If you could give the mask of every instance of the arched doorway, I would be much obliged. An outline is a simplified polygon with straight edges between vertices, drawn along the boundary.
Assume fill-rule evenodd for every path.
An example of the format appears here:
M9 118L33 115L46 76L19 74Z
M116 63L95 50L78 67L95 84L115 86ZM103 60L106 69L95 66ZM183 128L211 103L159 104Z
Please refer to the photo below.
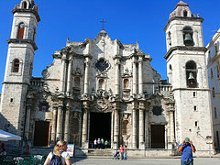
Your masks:
M110 145L111 135L111 113L103 113L91 112L90 115L90 123L89 140L89 147L91 148L95 147L93 145L94 139L103 138L105 142L107 140L109 143ZM108 147L110 147L109 144Z

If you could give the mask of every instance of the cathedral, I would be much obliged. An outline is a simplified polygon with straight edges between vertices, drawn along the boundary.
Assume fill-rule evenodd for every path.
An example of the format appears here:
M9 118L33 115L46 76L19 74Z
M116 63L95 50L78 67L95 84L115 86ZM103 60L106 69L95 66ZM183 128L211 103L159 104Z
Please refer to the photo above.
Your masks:
M109 148L116 149L122 144L127 146L127 150L146 152L150 149L159 149L173 152L186 136L192 140L197 149L198 155L205 155L210 151L214 152L212 141L213 137L210 97L206 67L205 54L206 49L203 43L202 25L203 19L191 13L189 6L181 0L171 14L165 27L167 51L164 57L167 63L167 74L168 80L162 80L160 75L151 65L151 57L140 49L138 44L123 44L118 39L112 40L104 28L98 33L95 39L87 39L83 42L77 42L67 41L66 46L54 52L52 63L42 71L42 77L33 77L32 73L34 56L37 46L35 41L37 28L40 18L37 5L31 0L22 0L13 10L13 22L11 34L8 44L8 50L4 80L2 88L1 102L0 106L1 128L21 136L23 141L29 141L33 147L41 146L45 147L52 146L58 139L63 139L70 144L74 144L85 151L93 147L93 139L102 138L109 142Z

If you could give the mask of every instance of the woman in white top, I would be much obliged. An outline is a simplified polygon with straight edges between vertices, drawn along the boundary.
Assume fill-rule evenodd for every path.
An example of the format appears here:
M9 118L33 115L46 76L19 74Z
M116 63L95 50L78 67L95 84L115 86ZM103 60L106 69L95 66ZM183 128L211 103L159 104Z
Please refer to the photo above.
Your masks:
M61 157L62 164L65 165L71 165L70 155L66 152L67 148L67 143L64 141L58 141L55 147L54 148L53 152L52 153L51 151L47 157L46 161L45 161L44 165L49 165L54 155L57 156Z

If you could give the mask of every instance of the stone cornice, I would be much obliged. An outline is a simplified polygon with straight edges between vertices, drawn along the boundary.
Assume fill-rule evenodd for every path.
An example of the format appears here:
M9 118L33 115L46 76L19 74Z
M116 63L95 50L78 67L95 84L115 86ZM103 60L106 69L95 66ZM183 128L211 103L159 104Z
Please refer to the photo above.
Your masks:
M4 82L1 84L11 84L24 85L29 85L27 86L31 85L29 83L21 82Z
M33 49L36 51L38 49L36 44L33 40L27 39L9 39L8 42L8 44L12 43L17 44L15 43L20 44L27 44L27 43L31 45L32 45Z
M176 50L180 50L191 51L203 51L205 54L206 48L204 47L199 47L185 46L174 46L176 47L171 47L164 57L166 59L168 59L172 52Z
M30 13L34 14L38 22L40 21L40 17L37 11L33 9L26 9L14 8L12 11L13 15L14 14L18 12L23 13Z
M173 17L169 19L167 24L164 28L164 31L166 31L168 26L169 26L171 22L175 20L186 21L190 21L203 22L204 19L200 17Z
M182 90L195 91L195 90L198 91L210 91L210 89L208 88L202 88L204 89L198 88L176 88L171 91L173 92L177 90Z

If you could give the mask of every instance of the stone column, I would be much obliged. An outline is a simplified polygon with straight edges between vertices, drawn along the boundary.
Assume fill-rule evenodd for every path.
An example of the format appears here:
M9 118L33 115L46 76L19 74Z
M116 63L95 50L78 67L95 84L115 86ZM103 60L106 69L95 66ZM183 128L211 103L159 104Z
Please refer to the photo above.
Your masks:
M65 130L64 135L64 140L67 142L69 142L69 127L70 123L69 125L70 119L70 107L68 106L66 106L65 122L65 128L64 132Z
M133 108L132 113L132 147L133 149L137 149L137 109L135 108Z
M84 148L88 148L88 117L89 109L88 105L84 105L83 119L82 132L82 147Z
M111 115L111 147L113 147L113 143L114 145L113 141L114 143L114 120L115 122L114 117L114 112L112 112Z
M119 138L119 113L117 107L114 111L114 143L113 141L114 144L113 149L118 149L119 145L118 147L119 140L118 142Z
M143 71L142 73L143 65L143 57L141 56L139 56L138 63L138 93L141 98L143 95Z
M65 86L66 72L66 54L64 54L62 55L61 64L61 72L60 87L60 91L63 92L65 91Z
M115 92L116 96L119 96L120 94L120 60L121 59L117 58L114 60L116 61L115 66L115 74L116 78L115 87L116 87Z
M62 105L58 105L58 109L57 120L57 127L56 138L58 139L62 139L63 131L63 106Z
M149 134L149 126L150 128L149 119L149 113L150 107L148 107L150 106L146 107L145 114L145 147L148 148L150 147L150 142L149 144L150 139Z
M133 94L136 98L137 92L137 71L136 60L134 56L133 58L133 72L132 70L133 74Z
M145 103L138 103L140 104L139 107L139 149L145 149L144 138L144 106L143 104Z
M29 139L30 127L30 118L31 108L31 104L27 103L26 107L27 105L26 109L27 108L26 112L26 116L25 131L25 136L27 140Z
M86 57L85 60L85 65L84 80L84 95L87 96L88 95L88 91L89 79L89 60L90 62L89 57Z
M57 110L58 107L57 106L53 106L53 110L52 123L51 138L51 143L54 144L56 143L56 134L57 120L57 114L58 108Z
M168 147L169 149L173 149L173 148L175 141L175 128L174 117L175 113L174 108L172 104L170 104L169 107L169 119L170 117L169 124L169 135L170 137L168 143Z
M71 90L71 79L72 65L72 58L69 59L68 68L68 72L67 85L67 96L70 96Z

